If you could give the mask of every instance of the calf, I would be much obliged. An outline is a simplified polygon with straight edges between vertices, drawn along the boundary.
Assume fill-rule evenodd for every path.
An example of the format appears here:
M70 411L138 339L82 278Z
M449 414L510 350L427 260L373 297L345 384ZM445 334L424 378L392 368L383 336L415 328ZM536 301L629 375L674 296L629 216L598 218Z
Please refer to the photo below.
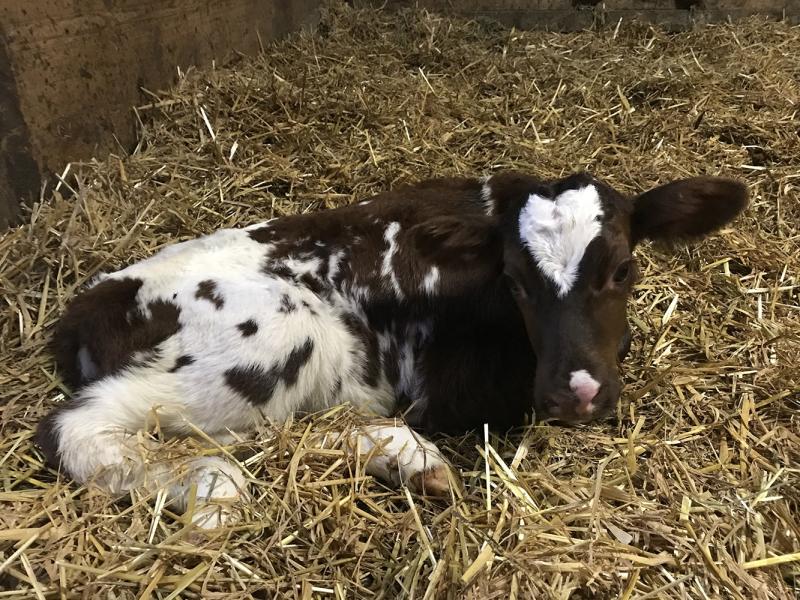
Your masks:
M156 422L166 436L201 433L222 443L233 434L247 435L263 420L282 422L294 414L348 403L363 411L387 417L403 410L408 426L372 426L352 434L345 447L367 453L366 471L394 483L405 483L418 492L447 493L448 470L433 444L414 432L458 432L488 424L499 429L524 423L526 414L576 424L608 416L615 408L620 392L618 364L630 345L625 306L636 276L631 252L640 241L700 237L731 221L747 204L746 188L736 182L704 177L673 182L629 199L587 173L547 182L520 173L501 173L485 179L437 179L398 189L357 204L323 212L285 217L241 229L228 229L167 247L149 259L96 279L68 308L53 339L57 363L76 394L43 420L36 436L48 460L82 483L92 478L113 493L139 486L165 489L179 507L187 503L191 483L204 503L193 516L200 526L215 527L230 513L227 504L245 490L245 478L235 465L220 457L198 457L182 463L181 468L145 462L135 432Z

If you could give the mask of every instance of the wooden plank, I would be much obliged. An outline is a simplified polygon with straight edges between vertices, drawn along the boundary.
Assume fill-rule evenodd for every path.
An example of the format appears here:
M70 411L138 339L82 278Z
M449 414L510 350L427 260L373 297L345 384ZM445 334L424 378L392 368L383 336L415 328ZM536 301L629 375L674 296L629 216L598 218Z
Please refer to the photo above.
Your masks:
M796 23L800 20L800 0L467 0L455 3L450 0L374 0L373 4L384 4L396 8L417 4L429 10L443 14L457 14L471 18L490 18L508 26L513 26L522 29L541 29L555 31L576 31L590 27L599 20L606 23L634 19L657 24L669 30L684 30L696 23L709 23L741 18L755 14L761 14L774 18L786 17L789 22Z
M39 178L38 167L32 158L29 143L29 134L18 104L18 96L5 41L0 37L0 230L16 222L19 212L19 199L37 189Z
M66 163L129 148L134 143L135 131L131 106L144 102L141 87L158 91L175 81L177 66L208 65L213 59L221 63L238 51L249 55L258 51L261 44L315 21L320 0L80 0L49 0L43 3L26 0L0 0L0 30L10 91L27 132L25 141L18 147L25 148L40 172L60 172ZM27 195L39 193L38 176L35 184L20 180L1 194L19 197L19 187L25 188ZM0 214L15 213L15 199L4 201L0 194ZM6 160L7 148L0 146L0 163Z
M0 229L18 213L18 199L39 196L40 174L60 172L66 163L131 147L135 134L130 107L144 101L140 87L157 90L173 83L177 66L206 65L213 59L223 62L232 52L257 53L260 42L270 40L315 20L319 0L46 0L0 0ZM398 7L417 4L442 14L459 14L471 17L488 17L517 28L573 31L591 27L598 19L607 23L636 18L657 23L670 30L683 29L696 22L713 22L759 13L800 22L800 0L463 0L372 0L372 4Z

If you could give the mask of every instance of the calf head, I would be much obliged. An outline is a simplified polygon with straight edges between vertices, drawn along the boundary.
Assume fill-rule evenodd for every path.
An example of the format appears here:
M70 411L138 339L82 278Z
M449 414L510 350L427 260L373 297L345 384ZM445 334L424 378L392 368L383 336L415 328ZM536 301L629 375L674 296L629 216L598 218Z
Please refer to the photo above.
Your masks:
M577 174L557 181L545 182L513 172L494 176L484 182L480 196L486 211L482 265L497 264L521 314L536 358L533 402L537 419L553 419L574 424L606 417L615 410L621 388L618 365L628 350L631 341L625 311L637 275L632 253L637 244L645 240L675 241L700 238L731 221L748 204L745 186L726 179L700 177L672 182L629 198L588 174ZM471 243L478 239L474 216L469 225ZM496 243L498 229L502 242Z

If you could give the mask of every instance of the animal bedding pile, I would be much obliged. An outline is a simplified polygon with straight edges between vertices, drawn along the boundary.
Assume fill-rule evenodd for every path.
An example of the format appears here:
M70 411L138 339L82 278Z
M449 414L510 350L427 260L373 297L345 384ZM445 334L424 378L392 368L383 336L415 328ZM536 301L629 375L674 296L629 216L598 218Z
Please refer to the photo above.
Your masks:
M414 11L397 13L329 5L317 30L270 46L260 56L181 75L175 89L150 95L137 110L141 139L133 152L73 166L64 181L30 210L24 225L0 236L0 598L630 598L789 599L800 591L800 308L800 62L800 29L757 20L675 34L632 23L574 34L525 32ZM637 250L641 278L628 311L635 333L632 351L624 366L625 387L616 420L580 427L537 425L485 439L480 434L436 440L464 482L446 501L433 501L379 484L337 450L319 451L310 440L311 432L346 429L365 419L343 408L282 425L265 425L258 440L225 447L251 475L250 500L241 506L237 524L202 536L171 512L161 495L117 498L71 483L43 466L31 432L47 409L71 395L56 374L45 343L65 305L91 276L151 255L164 245L225 227L340 206L406 181L441 175L480 175L512 167L552 178L586 168L628 194L686 175L711 174L739 178L749 186L753 204L731 227L697 246ZM183 441L168 452L199 452Z

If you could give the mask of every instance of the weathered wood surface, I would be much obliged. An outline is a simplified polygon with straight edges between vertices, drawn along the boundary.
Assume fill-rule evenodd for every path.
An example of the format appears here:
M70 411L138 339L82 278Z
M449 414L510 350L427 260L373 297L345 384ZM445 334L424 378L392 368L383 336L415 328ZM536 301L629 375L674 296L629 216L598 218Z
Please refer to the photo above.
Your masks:
M465 0L461 1L445 0L373 0L374 5L403 6L418 5L443 14L458 14L470 17L486 17L520 29L543 29L557 31L576 31L590 27L598 20L614 23L621 19L639 19L656 24L671 30L685 29L696 23L714 23L759 14L800 22L800 0L527 0Z
M43 176L61 171L66 163L129 148L135 139L134 121L130 107L144 101L140 88L157 89L168 86L175 78L177 66L208 65L212 59L223 61L234 52L255 53L260 44L314 21L319 0L49 0L0 0L0 230L18 214L19 202L38 196ZM597 21L613 23L621 19L640 18L671 29L686 28L694 23L713 22L759 13L800 22L800 0L370 0L375 5L403 6L418 4L440 13L487 17L518 28L570 31L590 27Z
M134 140L134 118L130 107L143 101L141 88L160 89L174 81L177 67L209 64L212 60L223 61L235 52L254 53L265 42L315 20L318 0L49 0L0 0L0 228L17 214L17 201L38 195L41 175L61 171L67 162L103 155L110 150L130 147Z

